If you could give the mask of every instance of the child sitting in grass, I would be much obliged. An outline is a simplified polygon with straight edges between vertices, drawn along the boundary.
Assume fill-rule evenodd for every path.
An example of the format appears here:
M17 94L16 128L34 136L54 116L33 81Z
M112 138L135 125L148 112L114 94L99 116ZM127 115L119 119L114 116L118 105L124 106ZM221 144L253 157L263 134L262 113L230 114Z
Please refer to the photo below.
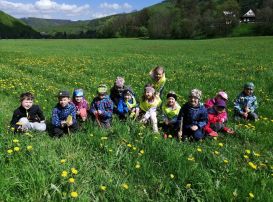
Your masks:
M245 83L243 91L240 93L235 101L234 106L234 112L235 120L245 119L246 120L251 120L255 121L258 119L258 115L256 114L256 110L258 106L257 103L257 99L255 95L254 94L254 84L251 82Z
M199 89L194 89L190 91L189 95L189 99L187 103L183 105L183 106L180 110L178 117L177 123L177 127L179 131L178 133L178 137L183 139L184 141L186 137L193 138L198 141L204 137L204 133L203 129L207 123L208 119L207 109L206 109L200 101L202 93Z
M92 115L93 120L95 120L100 127L110 128L111 127L111 123L113 110L113 102L107 94L107 86L103 84L100 84L97 90L97 97L95 97L91 104L90 110L90 114Z
M20 94L20 107L19 107L14 111L12 119L10 123L11 127L14 128L14 132L25 132L31 130L41 131L45 131L46 129L45 118L41 109L38 105L34 105L34 97L32 93L28 92Z
M213 106L213 107L208 109L208 122L206 126L204 128L205 133L209 135L209 136L216 137L218 136L218 132L224 132L230 134L234 134L234 131L231 129L226 127L225 124L227 121L226 106L226 105L225 101L221 99L217 99Z
M76 108L74 104L70 102L70 96L68 91L60 91L58 95L58 99L59 101L55 108L53 109L52 114L52 135L55 137L60 137L65 133L75 132L78 128L76 117Z
M149 74L152 79L152 84L155 90L157 95L161 98L162 98L162 94L163 92L164 86L166 82L165 72L163 67L159 66L156 67L152 70L151 70Z
M167 102L166 104L162 106L163 120L162 129L163 127L164 135L165 140L168 136L167 134L176 135L175 132L175 123L176 125L178 115L181 108L179 104L176 102L177 98L177 96L174 91L170 91L167 95Z
M155 90L152 86L153 85L146 85L145 90L140 103L140 114L142 114L140 122L145 123L147 123L150 119L153 129L154 132L158 133L157 116L157 109L160 105L161 104L161 100L159 96L157 96Z
M123 96L120 100L118 104L117 110L118 110L119 115L125 118L128 113L131 119L132 118L136 119L138 117L139 113L139 108L134 95L133 94L130 90L127 89L123 91Z
M75 105L77 113L77 119L83 121L85 121L87 118L87 113L89 108L88 107L88 102L85 100L83 90L81 89L75 89L73 93L73 100L72 100L74 105Z
M219 91L214 98L207 100L204 105L206 108L212 108L217 100L220 99L224 100L226 103L228 99L228 96L226 92L224 91Z

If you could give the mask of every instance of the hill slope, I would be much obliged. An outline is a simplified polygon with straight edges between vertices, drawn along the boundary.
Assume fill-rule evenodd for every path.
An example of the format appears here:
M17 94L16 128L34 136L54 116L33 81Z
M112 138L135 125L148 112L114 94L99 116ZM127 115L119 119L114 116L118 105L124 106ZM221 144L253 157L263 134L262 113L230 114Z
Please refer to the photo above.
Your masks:
M2 11L0 11L0 38L39 38L40 36L40 34L29 26L25 24L21 21L7 14Z

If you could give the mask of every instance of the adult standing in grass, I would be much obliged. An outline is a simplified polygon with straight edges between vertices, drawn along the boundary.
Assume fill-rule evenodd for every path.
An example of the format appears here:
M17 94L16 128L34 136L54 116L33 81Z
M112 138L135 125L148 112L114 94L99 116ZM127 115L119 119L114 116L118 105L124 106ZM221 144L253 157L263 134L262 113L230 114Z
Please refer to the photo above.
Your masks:
M181 124L182 126L182 135L180 131L178 133L178 137L183 139L184 140L189 137L189 138L193 138L197 140L203 139L205 134L203 129L207 123L208 121L208 115L207 110L204 106L200 101L202 93L199 89L194 89L190 91L189 95L189 99L187 103L183 105L183 106L180 110L177 121L177 127L179 131L180 129ZM180 123L183 119L183 124Z
M254 84L251 82L245 83L243 91L237 96L237 98L234 103L234 112L235 120L245 119L246 120L251 120L256 121L258 118L258 116L256 112L257 107L258 107L256 95L255 97L254 92Z
M162 96L164 88L166 81L165 72L163 67L159 66L156 67L152 70L151 70L149 74L152 80L152 82L151 80L153 86L155 90L157 95L162 99Z
M45 118L41 109L38 105L34 105L34 97L32 93L28 92L20 94L20 107L19 107L14 111L12 119L10 123L11 127L14 128L14 132L27 132L28 130L45 131L46 129Z
M62 134L73 132L75 132L78 128L76 117L76 108L74 104L70 102L70 95L68 91L60 91L58 95L58 99L59 101L57 105L55 107L52 112L52 135L55 137L60 137L64 135Z

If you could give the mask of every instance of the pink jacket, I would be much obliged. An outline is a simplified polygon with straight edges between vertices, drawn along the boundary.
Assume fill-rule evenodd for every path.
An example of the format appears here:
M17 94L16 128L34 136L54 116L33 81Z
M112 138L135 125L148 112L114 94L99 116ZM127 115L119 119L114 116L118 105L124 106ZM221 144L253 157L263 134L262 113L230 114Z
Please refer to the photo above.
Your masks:
M77 111L81 111L79 110L84 109L88 110L89 109L87 101L83 98L82 102L78 103L80 102L76 102L73 98L73 103L75 106Z
M217 111L212 108L211 107L208 111L208 122L206 126L204 127L204 131L209 134L209 133L213 132L213 129L209 126L212 124L218 123L222 123L224 124L227 120L227 113L225 112L218 114ZM225 131L226 131L229 129L225 127L224 130Z

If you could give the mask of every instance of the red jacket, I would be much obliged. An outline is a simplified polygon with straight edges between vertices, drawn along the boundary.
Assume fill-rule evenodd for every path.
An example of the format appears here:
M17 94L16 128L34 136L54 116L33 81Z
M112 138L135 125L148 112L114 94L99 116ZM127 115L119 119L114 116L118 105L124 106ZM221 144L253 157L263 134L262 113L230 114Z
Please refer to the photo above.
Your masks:
M204 127L204 131L209 134L209 133L213 132L213 129L211 128L211 124L220 123L224 124L227 120L227 113L225 112L223 112L219 114L214 108L210 108L209 110L208 108L208 122L206 126ZM225 132L230 128L225 127L223 128L224 132Z

